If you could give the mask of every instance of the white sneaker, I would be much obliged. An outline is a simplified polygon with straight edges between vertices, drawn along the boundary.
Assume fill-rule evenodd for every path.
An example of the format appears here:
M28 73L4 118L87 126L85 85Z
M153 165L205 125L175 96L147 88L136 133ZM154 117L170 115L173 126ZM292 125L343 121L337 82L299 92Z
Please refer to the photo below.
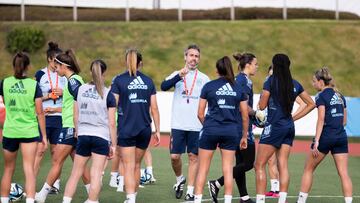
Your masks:
M109 184L110 188L111 187L117 188L118 186L118 180L116 176L111 176Z
M42 196L38 193L35 194L35 199L36 203L45 203L46 199L46 197Z
M124 185L123 184L119 184L118 186L117 184L117 190L115 191L120 192L124 192Z

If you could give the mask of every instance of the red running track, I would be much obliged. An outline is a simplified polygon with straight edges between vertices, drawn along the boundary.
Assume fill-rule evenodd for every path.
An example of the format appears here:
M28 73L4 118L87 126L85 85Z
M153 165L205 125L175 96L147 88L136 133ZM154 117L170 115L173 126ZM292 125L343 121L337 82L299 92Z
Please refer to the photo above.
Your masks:
M295 140L292 149L292 153L308 153L310 149L311 141L297 140ZM360 156L360 143L349 143L349 154L352 156ZM161 141L160 146L168 148L169 146L170 141L170 137L167 133L167 135L163 134L161 137ZM256 141L256 145L258 142L259 141Z

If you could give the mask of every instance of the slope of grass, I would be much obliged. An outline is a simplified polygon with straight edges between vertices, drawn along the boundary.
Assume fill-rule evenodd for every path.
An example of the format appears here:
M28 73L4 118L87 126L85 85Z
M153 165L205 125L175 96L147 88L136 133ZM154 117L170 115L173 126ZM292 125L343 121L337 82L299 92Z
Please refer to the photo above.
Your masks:
M5 44L6 34L13 28L23 26L31 26L44 30L48 41L52 40L58 42L63 49L74 48L77 54L82 73L86 80L90 80L89 69L90 62L97 58L102 58L107 62L109 69L106 77L108 85L114 76L124 70L124 53L126 48L135 47L143 52L144 62L144 72L152 77L158 87L162 80L175 70L183 67L183 50L189 43L197 43L201 48L201 60L200 69L212 78L216 78L215 66L216 60L225 55L230 55L236 51L253 53L257 56L260 67L258 73L253 79L255 92L260 91L273 55L278 52L288 53L292 61L292 73L294 78L300 81L309 92L314 94L315 92L311 86L311 79L314 71L323 66L329 66L338 87L346 96L360 96L360 86L356 84L360 79L360 73L357 69L360 63L360 21L294 20L289 21L273 20L264 20L250 21L192 21L182 23L170 22L82 22L78 23L66 22L28 22L24 23L0 22L0 79L12 74L12 55L5 51ZM28 75L33 75L36 70L46 65L45 46L39 52L31 54L32 67Z

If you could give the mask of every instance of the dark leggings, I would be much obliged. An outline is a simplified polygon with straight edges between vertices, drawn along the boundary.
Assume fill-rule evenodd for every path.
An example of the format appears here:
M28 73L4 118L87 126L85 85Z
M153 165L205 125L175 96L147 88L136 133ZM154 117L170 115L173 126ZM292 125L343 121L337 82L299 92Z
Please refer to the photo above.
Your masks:
M233 167L233 176L237 185L238 189L239 192L241 197L248 195L246 184L246 175L245 173L253 168L255 159L255 144L248 144L247 149L243 150L237 149L235 154L236 158L236 166ZM224 184L224 177L222 176L217 180L220 184L222 187Z

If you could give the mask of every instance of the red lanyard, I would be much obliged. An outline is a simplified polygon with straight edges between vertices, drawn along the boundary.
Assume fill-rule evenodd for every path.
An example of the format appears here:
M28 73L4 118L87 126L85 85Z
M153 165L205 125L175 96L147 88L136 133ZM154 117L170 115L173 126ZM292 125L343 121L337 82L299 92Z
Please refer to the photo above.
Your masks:
M49 76L50 88L52 92L53 90L52 79L51 78L49 68L47 68L48 78ZM58 76L56 72L56 88L58 88Z
M193 81L191 87L190 92L188 91L186 83L186 77L185 75L183 80L184 82L185 93L187 97L187 103L189 103L189 96L191 96L194 88L195 83L197 78L198 70L196 70L195 73Z

